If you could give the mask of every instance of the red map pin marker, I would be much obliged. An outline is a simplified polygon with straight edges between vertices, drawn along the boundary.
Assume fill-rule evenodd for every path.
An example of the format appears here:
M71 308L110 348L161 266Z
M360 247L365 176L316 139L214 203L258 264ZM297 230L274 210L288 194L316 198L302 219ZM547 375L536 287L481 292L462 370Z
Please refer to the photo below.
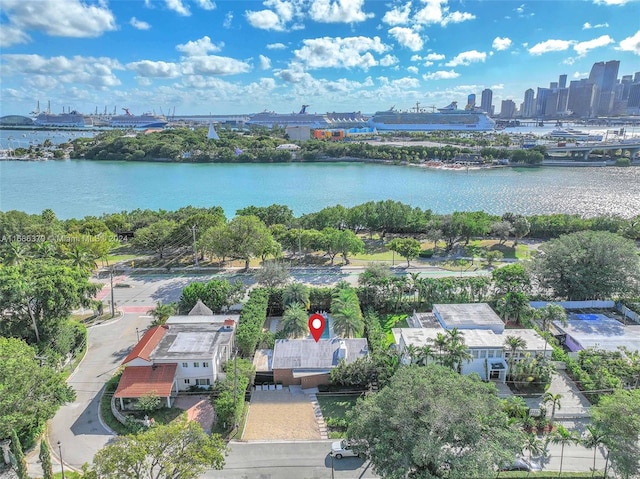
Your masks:
M318 342L324 331L326 324L325 319L322 315L315 313L310 316L309 319L308 324L310 332L316 342Z

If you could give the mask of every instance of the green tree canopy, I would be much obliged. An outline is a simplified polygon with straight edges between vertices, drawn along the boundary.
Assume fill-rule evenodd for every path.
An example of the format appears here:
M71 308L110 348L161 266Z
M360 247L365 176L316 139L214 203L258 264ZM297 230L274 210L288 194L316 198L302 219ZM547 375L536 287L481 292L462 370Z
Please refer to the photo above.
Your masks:
M41 431L46 422L53 417L60 406L65 403L74 400L75 396L74 392L65 382L63 375L57 372L46 364L40 365L40 361L36 359L36 351L21 340L17 339L0 337L0 412L0 438L8 438L14 428L24 444L30 444L34 436Z
M137 247L153 251L162 259L167 249L173 246L181 246L189 243L190 237L188 230L182 231L181 234L177 234L176 229L177 225L174 221L164 220L160 220L136 231L132 244Z
M603 435L602 443L604 443L609 451L609 457L613 469L624 479L635 477L640 473L640 389L628 390L617 389L611 395L605 396L601 399L598 405L592 407L593 423Z
M401 367L386 387L376 394L359 401L355 407L347 433L348 438L367 441L372 464L379 475L391 479L428 479L445 477L453 479L485 478L494 476L496 466L512 462L524 441L523 433L509 424L494 385L485 383L472 376L461 376L447 368L431 365L426 367L414 366Z
M239 279L232 283L225 279L212 279L206 283L198 282L193 282L184 288L178 305L179 314L187 314L196 304L199 299L215 313L220 313L226 308L239 302L245 293L245 288L243 283Z
M548 290L556 297L571 300L609 299L613 297L637 294L640 288L640 259L637 248L633 241L606 231L582 231L557 238L541 245L539 253L533 259L533 274L541 287Z
M416 258L420 253L421 249L421 245L419 241L413 238L395 238L387 243L387 248L392 251L396 252L407 260L407 267L411 266L410 265L410 261Z
M97 479L147 478L152 479L196 479L208 468L221 469L224 463L224 455L226 448L223 441L219 435L208 436L197 421L188 421L184 417L168 424L156 426L134 435L120 436L96 454L93 463Z

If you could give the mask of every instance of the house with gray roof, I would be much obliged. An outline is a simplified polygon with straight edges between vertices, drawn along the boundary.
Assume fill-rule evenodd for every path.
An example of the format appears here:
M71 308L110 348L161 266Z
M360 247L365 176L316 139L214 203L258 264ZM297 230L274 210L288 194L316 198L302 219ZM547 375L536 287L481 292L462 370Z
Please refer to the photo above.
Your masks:
M348 338L333 338L331 339L321 339L317 342L312 339L282 339L276 341L271 360L274 382L283 384L284 386L295 385L300 385L304 388L316 387L321 384L328 384L331 370L337 366L342 361L350 363L359 358L365 358L368 354L367 340L363 338L352 339Z

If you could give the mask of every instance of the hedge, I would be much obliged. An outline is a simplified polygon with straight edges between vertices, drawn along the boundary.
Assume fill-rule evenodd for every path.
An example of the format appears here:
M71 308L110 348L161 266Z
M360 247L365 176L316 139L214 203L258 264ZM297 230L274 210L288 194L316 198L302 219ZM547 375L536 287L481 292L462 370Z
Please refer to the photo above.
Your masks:
M267 290L263 288L257 288L251 292L248 300L243 307L241 312L236 335L237 344L241 354L244 357L252 357L255 352L258 342L262 334L263 326L266 320L269 294Z

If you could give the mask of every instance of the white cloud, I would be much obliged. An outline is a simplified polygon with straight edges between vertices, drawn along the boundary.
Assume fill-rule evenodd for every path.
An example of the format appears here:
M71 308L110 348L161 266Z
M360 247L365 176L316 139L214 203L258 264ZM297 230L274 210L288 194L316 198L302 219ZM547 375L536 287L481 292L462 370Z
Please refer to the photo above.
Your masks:
M407 71L414 74L418 74L419 70L417 67L413 66L409 66L408 68L407 66Z
M434 66L434 62L430 61L425 61L423 64L423 66L428 67L432 66L433 64Z
M623 5L627 3L632 0L594 0L594 4L599 5Z
M479 62L484 62L486 59L486 53L475 50L470 50L459 54L451 60L445 64L446 66L453 67L461 65L466 66L472 63Z
M49 58L33 54L3 54L3 76L14 76L27 77L36 76L39 80L34 79L34 81L49 81L56 84L60 82L65 83L77 83L89 85L96 87L107 87L120 85L120 81L112 71L125 69L117 60L106 57L84 57L78 56L70 57L58 56Z
M268 30L283 31L286 29L284 23L277 14L270 10L263 10L259 11L247 11L245 14L248 22L254 27L259 29Z
M183 73L191 75L230 75L248 72L251 70L251 66L245 62L231 58L212 55L206 56L189 56L183 64Z
M456 78L460 76L458 73L453 70L448 71L437 71L433 73L426 74L421 77L425 80L433 80L448 79L452 79Z
M263 70L267 70L271 68L271 60L267 57L263 55L259 55L260 64L260 68Z
M181 0L165 0L165 4L167 8L177 13L182 16L190 16L191 14L189 8L185 6Z
M635 55L640 55L640 30L632 36L626 38L620 41L618 49L623 51L627 51L637 54Z
M445 54L429 53L423 58L426 60L435 61L439 61L444 59L445 58Z
M380 65L386 67L394 65L398 63L398 58L393 55L388 54L381 58L379 62Z
M364 5L364 0L315 0L311 3L311 7L309 10L309 14L312 20L323 23L354 23L364 21L374 16L372 13L365 13L362 9Z
M157 61L143 60L144 61L133 62L126 65L128 69L135 71L139 76L144 77L169 78L174 78L180 76L180 68L178 64L161 61Z
M401 6L397 6L390 10L386 12L382 19L383 22L389 25L394 26L399 25L403 25L408 23L411 10L411 1Z
M539 43L535 45L529 49L529 53L533 55L539 55L550 52L557 51L563 51L568 49L574 42L565 40L550 39Z
M578 79L588 77L589 73L590 72L583 73L576 71L575 73L574 71L573 78L574 78Z
M382 53L389 49L377 36L372 38L360 36L358 37L337 38L327 37L303 40L304 46L293 54L309 68L348 68L357 67L365 70L378 64L371 52Z
M503 37L497 37L493 40L492 47L492 48L498 51L506 50L507 49L511 46L512 42L511 38L506 37L502 38Z
M420 86L420 82L417 78L409 77L405 77L403 78L397 79L390 81L390 85L397 88L402 89L416 88Z
M410 57L410 61L414 62L422 60L422 57L419 55L418 55L415 54Z
M130 18L130 25L139 30L147 30L151 28L150 24L144 21L139 20L135 17Z
M2 0L3 15L8 19L8 24L3 24L1 29L15 33L17 41L12 43L25 43L29 38L26 31L32 30L39 31L51 36L82 38L100 37L104 32L116 30L117 26L113 13L101 2L96 5L86 5L78 0L65 0L63 9L58 0L41 0L37 2L32 2L21 0ZM3 31L2 36L6 37L9 33Z
M210 52L219 52L222 48L223 44L219 45L213 44L208 36L206 36L194 41L190 41L185 44L180 44L176 46L176 50L183 52L187 56L201 56L205 55Z
M604 35L594 39L590 40L576 43L573 47L577 54L580 56L587 54L590 50L608 45L616 42L608 35Z
M411 28L397 26L390 29L389 34L394 37L399 44L413 51L419 51L423 48L424 42L420 35Z
M473 14L466 12L460 12L458 11L450 12L447 5L448 0L422 0L425 5L423 8L417 11L414 17L414 21L419 24L440 24L441 26L445 26L450 23L459 23L477 18Z
M490 87L491 90L499 90L504 89L504 84L495 84Z
M230 11L226 13L225 18L223 23L223 27L227 29L231 28L234 15L232 14L234 13Z
M609 24L607 22L599 24L593 25L588 22L585 22L583 25L583 30L589 29L602 28L608 28L609 26Z
M207 10L214 10L216 7L216 3L210 0L196 0L196 2L202 9Z
M297 17L301 16L302 3L298 0L265 0L263 3L268 9L257 11L246 11L245 16L247 20L253 27L266 30L283 31L287 30L287 24Z
M277 50L282 49L286 49L286 45L285 45L282 43L275 43L271 44L267 44L266 47L268 49Z
M18 44L29 43L31 40L30 36L23 31L21 29L11 25L2 25L2 28L0 28L0 48L6 48L13 45Z

